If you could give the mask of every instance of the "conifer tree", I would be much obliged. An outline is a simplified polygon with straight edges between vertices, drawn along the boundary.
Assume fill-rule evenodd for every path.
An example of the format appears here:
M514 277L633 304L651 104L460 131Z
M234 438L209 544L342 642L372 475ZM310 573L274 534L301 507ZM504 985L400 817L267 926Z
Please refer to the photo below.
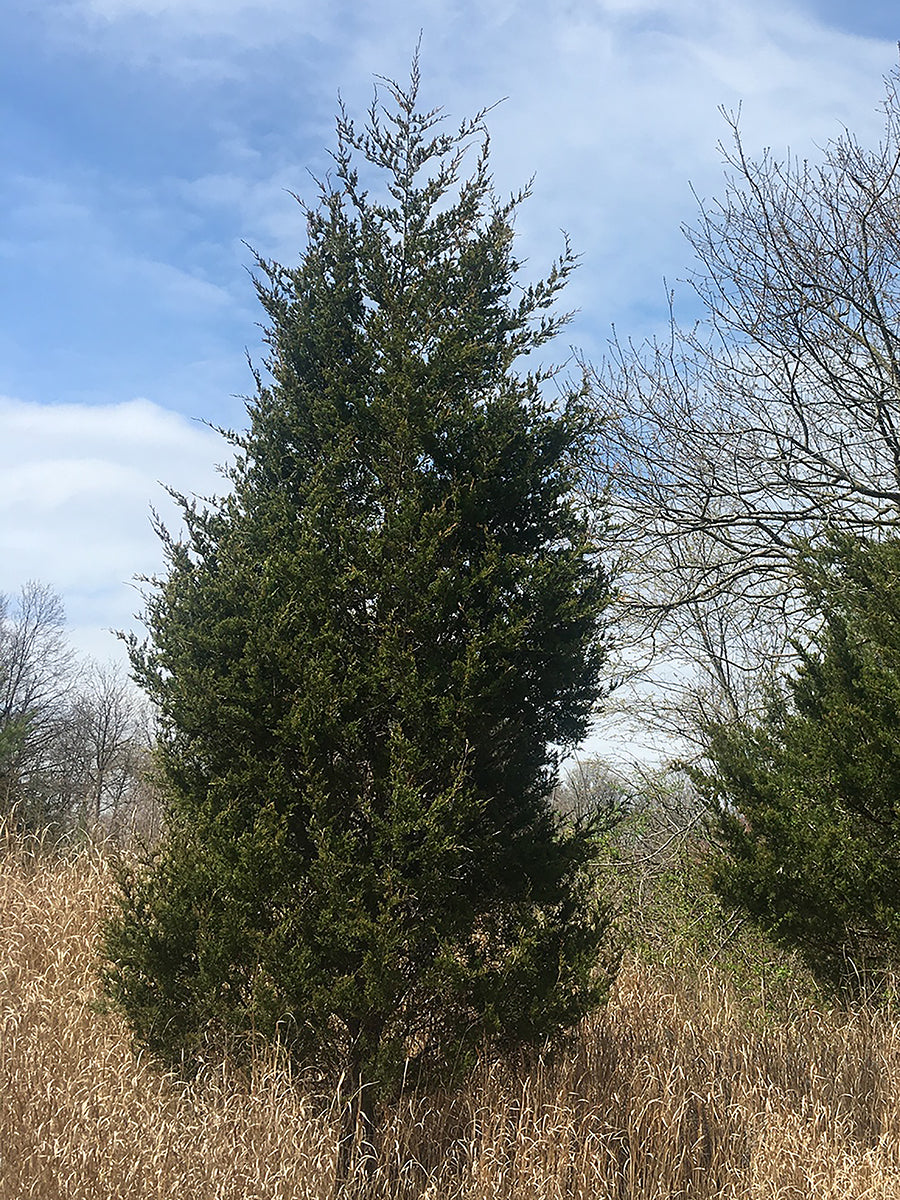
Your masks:
M900 966L900 620L900 541L881 542L835 533L827 547L805 558L802 577L812 611L821 625L812 643L801 648L800 666L759 722L718 723L708 728L707 768L693 773L711 807L713 827L724 854L713 861L713 882L723 898L743 909L781 945L798 951L820 981L834 990L860 995L878 989L885 973Z
M147 590L146 642L130 641L134 673L156 705L160 726L159 769L168 807L168 837L152 861L121 875L118 903L106 929L106 989L127 1015L137 1041L168 1060L196 1060L210 1044L246 1045L250 1034L279 1040L300 1063L352 1081L367 1119L404 1077L428 1079L465 1068L481 1047L522 1048L567 1029L603 997L612 971L607 911L591 899L591 829L561 824L548 804L560 752L581 740L601 688L609 584L600 537L575 497L572 456L584 431L579 388L542 395L554 371L520 364L561 328L555 301L575 263L568 246L545 280L520 287L512 220L525 192L501 203L492 191L483 113L449 134L439 111L419 112L416 67L408 89L388 83L389 109L376 102L362 131L341 111L333 174L306 209L307 247L294 268L259 259L258 293L267 318L267 371L258 373L246 432L227 434L236 451L228 496L208 505L180 498L186 532L164 537L168 570ZM477 156L471 176L461 178L467 149Z

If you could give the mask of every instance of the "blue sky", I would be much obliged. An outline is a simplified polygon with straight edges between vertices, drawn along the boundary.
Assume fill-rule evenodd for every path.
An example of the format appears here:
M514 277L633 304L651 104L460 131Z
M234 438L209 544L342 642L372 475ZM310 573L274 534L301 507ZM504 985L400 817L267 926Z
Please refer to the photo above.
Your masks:
M564 341L599 359L613 324L624 337L652 334L664 317L665 287L690 273L690 252L678 229L697 212L693 194L712 198L721 187L719 106L740 107L746 144L810 156L845 124L870 144L879 138L882 78L897 62L900 16L894 3L760 0L448 0L312 3L305 0L3 0L0 35L0 592L14 593L30 577L52 584L64 598L76 647L102 660L121 656L109 628L129 628L140 602L131 580L160 566L160 553L148 521L151 504L171 515L160 482L203 494L215 488L223 443L196 418L237 426L244 420L239 395L252 386L244 355L259 350L258 311L248 271L253 248L290 263L302 248L303 222L289 190L312 196L310 176L326 170L338 91L356 115L370 103L374 73L404 78L421 28L424 99L459 118L506 96L489 119L497 190L508 193L535 175L534 194L519 218L520 247L537 275L559 250L563 228L584 257L569 298L580 309Z

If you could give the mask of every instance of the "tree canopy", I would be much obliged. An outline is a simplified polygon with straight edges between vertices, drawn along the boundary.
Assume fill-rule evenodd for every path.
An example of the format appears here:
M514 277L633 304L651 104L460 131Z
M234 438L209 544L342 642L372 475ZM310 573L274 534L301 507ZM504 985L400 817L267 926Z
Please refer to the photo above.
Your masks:
M227 435L236 453L227 496L208 505L180 497L186 531L178 539L162 531L169 564L146 597L147 642L130 644L135 675L154 702L160 722L159 772L168 807L169 836L153 860L122 876L118 907L106 931L107 988L126 1013L138 1040L164 1057L196 1060L209 1040L243 1044L252 1036L276 1037L304 1064L351 1080L369 1095L389 1096L402 1076L464 1069L479 1047L518 1048L564 1031L603 997L611 968L607 913L590 898L591 829L556 819L549 801L561 752L581 740L602 687L606 612L611 595L603 524L576 499L573 457L586 432L582 382L566 387L552 368L521 365L565 324L554 305L576 261L567 246L545 279L525 284L513 248L513 219L525 193L501 202L492 191L483 113L449 133L438 110L419 112L416 69L408 89L386 82L387 107L377 99L362 130L340 112L333 172L305 212L308 243L295 267L259 259L257 291L266 315L267 360L248 405L248 429ZM461 177L466 152L476 155L473 172Z
M639 710L682 738L696 728L693 717L712 708L735 717L757 710L761 691L792 655L791 640L807 619L796 564L798 542L818 542L830 526L877 538L897 526L900 501L900 430L898 424L900 277L900 228L896 217L900 186L900 74L886 80L884 140L869 148L846 130L812 159L765 152L755 160L742 142L737 116L731 117L724 153L725 175L720 195L704 203L687 237L697 259L688 282L700 317L649 344L614 343L607 362L594 373L596 467L600 492L613 491L622 560L622 638L631 668L649 667L659 686L640 693Z
M724 898L749 912L778 942L798 950L819 978L834 988L856 992L877 987L882 973L900 963L900 740L900 544L895 539L879 543L842 534L804 562L804 586L820 627L813 641L800 649L800 663L784 694L775 697L761 722L714 723L707 731L709 767L693 773L713 811L713 827L724 853L713 864L714 884Z

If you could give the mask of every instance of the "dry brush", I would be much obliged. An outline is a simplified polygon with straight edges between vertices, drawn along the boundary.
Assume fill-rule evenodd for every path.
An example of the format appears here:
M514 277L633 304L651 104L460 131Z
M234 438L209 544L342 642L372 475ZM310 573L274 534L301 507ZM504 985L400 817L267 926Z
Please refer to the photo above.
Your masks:
M805 1008L788 1020L757 1019L715 970L659 973L634 960L625 966L609 1008L585 1023L569 1049L525 1067L486 1061L465 1090L450 1098L407 1093L387 1126L378 1159L366 1176L365 1195L472 1200L642 1200L725 1197L731 1200L887 1200L900 1194L900 1023L884 1011L831 1012ZM249 1073L213 1062L191 1083L134 1056L121 1021L98 1009L96 934L110 884L107 860L97 849L50 855L38 847L11 842L0 857L0 1200L111 1200L182 1196L205 1200L323 1200L332 1194L341 1098L317 1100L283 1064L262 1055Z

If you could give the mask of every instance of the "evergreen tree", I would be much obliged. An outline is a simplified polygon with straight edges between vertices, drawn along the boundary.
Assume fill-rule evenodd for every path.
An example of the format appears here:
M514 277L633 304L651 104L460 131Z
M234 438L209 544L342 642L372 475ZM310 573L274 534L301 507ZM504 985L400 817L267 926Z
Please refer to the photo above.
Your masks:
M900 541L878 543L843 535L805 561L804 583L814 611L820 616L820 633L803 651L799 669L759 723L718 724L708 728L708 769L693 773L713 811L713 826L724 853L712 863L715 887L727 901L745 909L779 943L798 950L822 983L857 994L877 987L883 971L900 965L900 570Z
M168 805L169 837L152 862L122 874L119 901L106 932L107 991L126 1013L138 1041L166 1059L196 1059L208 1041L240 1047L251 1034L280 1040L300 1062L351 1080L370 1119L376 1096L389 1098L400 1079L464 1069L481 1047L527 1047L568 1028L603 997L612 969L606 910L591 900L592 830L558 822L549 803L560 751L581 740L599 693L610 585L599 542L575 495L572 456L584 432L580 388L548 400L541 393L554 371L517 366L565 323L553 306L575 262L568 247L545 281L519 287L512 220L525 192L501 204L492 191L482 113L454 134L442 130L440 111L418 112L416 68L408 90L389 83L391 110L373 105L364 131L340 113L334 173L306 214L308 242L297 267L259 260L258 294L267 316L268 375L257 374L246 433L227 434L236 450L228 497L204 506L179 496L187 532L178 540L162 532L169 565L147 596L147 642L130 642L134 672L159 711L160 774ZM461 179L462 157L475 144L474 173Z

